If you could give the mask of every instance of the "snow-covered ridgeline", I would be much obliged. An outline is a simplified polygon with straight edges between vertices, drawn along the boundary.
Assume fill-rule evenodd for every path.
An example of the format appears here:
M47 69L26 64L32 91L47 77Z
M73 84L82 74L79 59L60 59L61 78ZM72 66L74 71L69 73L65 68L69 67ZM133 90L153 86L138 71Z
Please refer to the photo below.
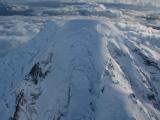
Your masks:
M120 119L127 120L131 120L135 119L140 120L156 120L160 119L159 112L160 106L159 93L160 89L159 84L160 73L159 42L154 42L150 40L150 35L143 27L138 31L136 26L130 26L129 28L124 24L115 24L107 19L106 20L86 19L67 20L63 25L59 26L55 23L50 21L46 23L46 25L42 31L38 34L36 38L30 41L25 45L9 54L5 58L1 59L0 66L1 66L0 73L1 77L0 82L0 112L1 118L5 120L9 119L16 120L54 120L102 120L111 119L116 120ZM138 34L140 30L145 33ZM148 40L146 45L144 41ZM151 32L155 32L153 28ZM152 40L156 41L156 37Z

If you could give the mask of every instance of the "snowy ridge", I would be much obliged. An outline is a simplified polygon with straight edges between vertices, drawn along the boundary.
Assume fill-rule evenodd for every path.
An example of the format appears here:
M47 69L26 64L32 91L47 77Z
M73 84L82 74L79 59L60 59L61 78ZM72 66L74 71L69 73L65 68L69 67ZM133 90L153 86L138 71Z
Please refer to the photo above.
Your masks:
M106 19L102 20L92 19L77 19L65 21L64 25L59 26L54 22L49 21L37 37L22 47L1 59L0 66L1 66L0 73L1 76L0 83L0 114L2 119L5 120L11 119L12 120L107 120L159 120L160 118L160 86L160 51L160 43L157 36L152 36L146 32L146 28L141 28L141 33L137 30L138 26L128 26L121 23L114 24ZM155 37L152 41L148 38ZM155 32L153 29L149 32Z

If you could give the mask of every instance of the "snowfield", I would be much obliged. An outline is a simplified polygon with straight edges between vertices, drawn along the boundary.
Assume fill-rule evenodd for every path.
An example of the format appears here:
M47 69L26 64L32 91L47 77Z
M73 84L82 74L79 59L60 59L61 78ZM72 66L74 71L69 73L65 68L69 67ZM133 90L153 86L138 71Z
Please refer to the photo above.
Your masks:
M1 120L160 120L160 38L159 15L160 11L142 10L136 10L127 6L120 9L115 6L110 4L110 9L104 5L99 5L101 9L95 9L91 8L92 13L87 11L87 15L77 14L77 16L71 15L39 17L13 16L4 17L0 20L3 24L7 18L15 18L18 28L10 25L11 29L23 34L17 34L17 41L14 49L9 47L12 41L7 39L7 35L5 35L9 29L4 26L9 24L0 25L0 31L7 30L0 36L0 112ZM79 6L81 10L86 8ZM1 40L3 37L7 40ZM13 36L13 33L8 36ZM101 11L97 13L94 11Z

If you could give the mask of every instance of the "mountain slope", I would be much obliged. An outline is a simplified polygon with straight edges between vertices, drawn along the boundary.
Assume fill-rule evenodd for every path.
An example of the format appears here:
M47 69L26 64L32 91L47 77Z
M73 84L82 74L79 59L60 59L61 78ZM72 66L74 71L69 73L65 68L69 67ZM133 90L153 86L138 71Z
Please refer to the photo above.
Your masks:
M0 114L2 119L5 120L11 119L12 120L107 120L160 120L160 102L159 93L160 89L159 84L160 72L159 41L154 42L146 38L148 37L144 30L136 29L140 26L129 26L122 24L115 24L107 19L102 20L94 19L83 19L85 18L65 21L64 25L59 26L55 22L49 21L47 22L45 27L37 36L37 37L25 45L9 54L2 59L0 63L1 68L0 71L1 78L0 85ZM145 40L147 40L147 44L143 44Z

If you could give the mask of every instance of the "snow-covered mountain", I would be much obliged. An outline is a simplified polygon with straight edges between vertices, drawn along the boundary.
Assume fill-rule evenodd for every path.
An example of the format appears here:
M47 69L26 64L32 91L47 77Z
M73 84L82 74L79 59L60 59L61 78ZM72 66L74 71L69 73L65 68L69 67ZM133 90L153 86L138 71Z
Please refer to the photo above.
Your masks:
M0 71L1 77L0 96L1 100L0 111L1 119L6 120L10 118L12 120L107 120L105 119L116 120L120 119L127 120L159 120L160 99L159 98L160 92L159 88L160 68L159 41L157 40L151 41L146 38L136 39L132 36L138 36L136 32L129 32L130 34L125 35L124 25L118 25L117 27L109 21L84 19L67 21L62 27L53 22L47 22L44 28L35 39L3 58L0 63L1 68ZM148 44L144 44L145 40L147 40ZM122 29L121 32L118 28Z
M111 4L104 6L101 4L86 4L86 5L82 4L82 6L77 5L80 10L85 10L89 7L90 14L84 15L77 14L77 16L71 15L64 15L55 17L30 17L31 21L35 21L43 18L45 22L44 26L38 34L33 39L22 44L13 50L0 59L0 120L160 120L160 40L159 11L128 9L128 5L120 9ZM27 23L28 17L20 16L8 16L3 20L12 19L23 20L23 23ZM96 8L101 8L106 8L102 10ZM25 25L23 29L27 30Z

